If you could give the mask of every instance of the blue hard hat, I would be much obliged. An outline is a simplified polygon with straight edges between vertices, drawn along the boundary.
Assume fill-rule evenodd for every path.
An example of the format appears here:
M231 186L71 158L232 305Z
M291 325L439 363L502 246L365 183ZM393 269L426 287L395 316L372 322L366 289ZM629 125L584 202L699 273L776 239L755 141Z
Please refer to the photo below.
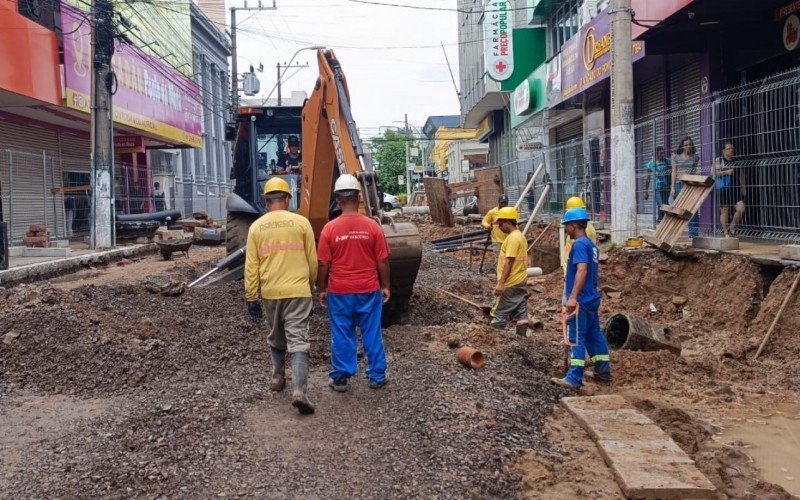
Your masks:
M562 220L562 224L566 224L571 222L586 221L590 220L590 217L588 213L585 208L580 207L576 207L568 210L564 213Z

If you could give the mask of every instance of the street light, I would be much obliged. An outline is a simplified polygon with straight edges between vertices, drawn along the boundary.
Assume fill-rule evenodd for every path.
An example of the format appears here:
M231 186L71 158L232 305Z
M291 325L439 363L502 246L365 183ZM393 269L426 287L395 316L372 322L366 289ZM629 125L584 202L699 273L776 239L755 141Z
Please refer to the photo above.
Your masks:
M262 100L262 106L266 106L266 103L273 93L277 88L280 83L281 79L284 75L286 71L300 52L306 50L322 50L326 47L322 46L309 46L307 47L303 47L299 49L294 53L290 59L288 65L284 66L284 70L280 73L278 79L273 87L267 97Z

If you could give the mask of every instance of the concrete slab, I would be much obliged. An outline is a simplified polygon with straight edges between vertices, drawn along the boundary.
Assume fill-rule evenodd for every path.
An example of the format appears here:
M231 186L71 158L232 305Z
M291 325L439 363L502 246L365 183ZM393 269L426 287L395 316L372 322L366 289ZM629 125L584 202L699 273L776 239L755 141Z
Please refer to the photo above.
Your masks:
M731 251L739 249L739 242L738 238L728 238L706 237L696 237L691 241L694 248L722 251Z
M648 462L642 463L622 463L618 462L611 465L612 470L616 479L627 498L638 499L677 499L700 498L715 498L715 489L713 485L694 465L678 463Z
M666 439L620 440L598 440L597 443L601 453L607 463L612 464L617 462L622 463L632 462L636 463L653 462L694 464L695 462L667 435Z
M712 483L695 467L692 459L660 428L650 419L636 410L622 396L612 395L562 398L562 403L597 444L601 454L612 470L624 493L630 498L710 498L714 496L715 489Z
M800 261L800 245L781 245L779 251L779 258L785 260Z
M69 256L71 251L69 247L55 247L43 248L25 247L22 252L22 257L28 258L51 257L65 257Z

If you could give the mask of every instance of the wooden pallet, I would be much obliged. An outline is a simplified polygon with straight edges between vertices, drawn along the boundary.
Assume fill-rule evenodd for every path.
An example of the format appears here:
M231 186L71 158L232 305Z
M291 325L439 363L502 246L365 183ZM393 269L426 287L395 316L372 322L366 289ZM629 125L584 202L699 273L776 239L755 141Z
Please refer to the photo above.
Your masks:
M447 184L445 180L441 178L425 177L423 183L425 189L425 193L432 220L436 223L451 227L455 226L455 220L450 203L450 199L448 195Z
M677 177L685 184L672 205L662 205L661 210L665 216L652 236L644 237L645 242L664 251L671 251L691 219L700 209L703 203L713 189L714 179L708 176L683 174Z

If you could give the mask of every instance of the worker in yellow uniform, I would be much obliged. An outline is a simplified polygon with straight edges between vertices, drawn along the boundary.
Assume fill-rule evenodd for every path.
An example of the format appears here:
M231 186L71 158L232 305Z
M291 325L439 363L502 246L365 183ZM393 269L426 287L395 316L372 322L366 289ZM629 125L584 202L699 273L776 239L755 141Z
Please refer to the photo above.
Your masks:
M567 270L567 264L569 256L573 243L573 239L567 235L565 241L563 252L561 256L561 264L565 274ZM565 209L568 210L575 208L586 208L583 199L578 196L573 196L567 200ZM586 236L596 245L597 241L597 234L595 228L589 220L585 232Z
M488 211L482 220L481 224L483 228L490 230L490 234L493 252L498 255L502 244L506 237L506 234L501 231L497 223L497 215L499 210L508 206L508 197L505 195L500 195L498 201L498 206L493 208Z
M290 186L282 179L275 177L267 181L264 191L268 212L252 223L248 233L244 274L248 314L255 324L260 324L264 314L270 329L268 338L273 366L269 389L281 392L285 386L285 358L287 352L291 354L294 386L292 404L302 414L313 414L314 408L307 396L309 336L309 321L312 311L312 286L317 277L318 264L313 229L306 218L288 211L291 198ZM262 313L262 298L264 309Z
M517 226L518 211L512 207L503 207L497 211L497 224L506 236L501 247L497 272L497 284L494 289L494 294L498 297L492 310L492 316L491 327L498 329L505 329L508 321L515 322L517 335L526 336L528 323L527 306L527 291L526 287L528 256L527 251L527 240Z

